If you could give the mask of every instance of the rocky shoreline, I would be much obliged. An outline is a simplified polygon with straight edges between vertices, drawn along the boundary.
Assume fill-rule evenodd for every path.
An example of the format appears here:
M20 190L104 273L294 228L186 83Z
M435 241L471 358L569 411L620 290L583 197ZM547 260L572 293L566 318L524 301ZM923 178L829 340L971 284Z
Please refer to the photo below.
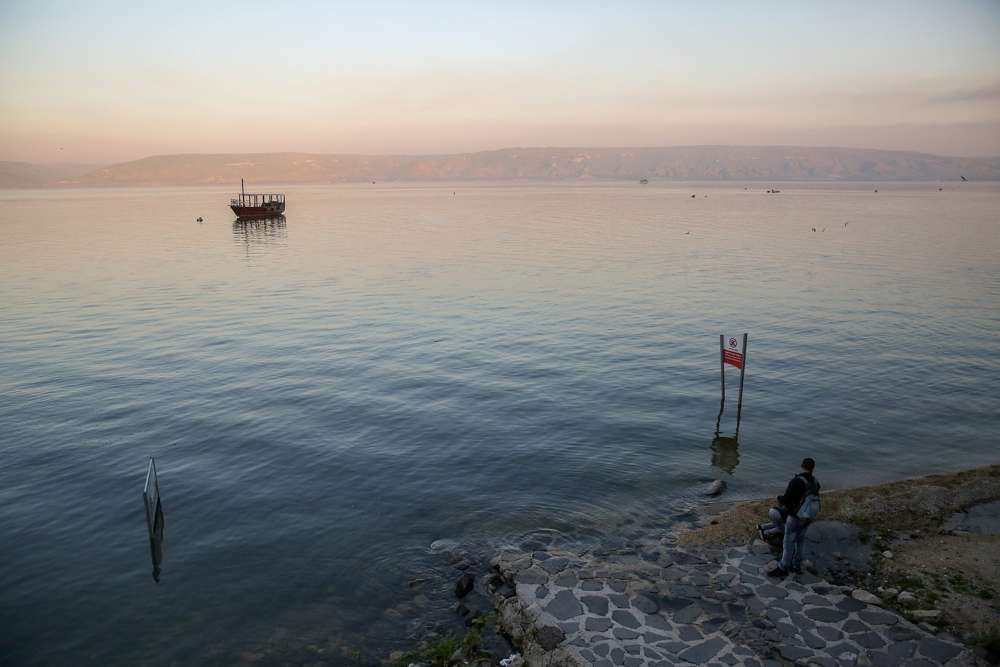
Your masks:
M752 537L770 502L754 501L711 507L695 529L657 534L653 531L623 545L573 548L556 542L502 550L492 561L490 571L475 578L466 571L457 584L457 597L487 595L496 611L474 610L460 601L458 611L467 615L472 635L445 647L393 657L398 664L496 664L502 656L484 651L479 644L484 628L504 635L518 651L505 665L625 667L684 665L949 665L953 667L992 664L1000 637L995 571L1000 563L1000 465L824 494L823 517L809 529L805 572L779 580L766 576L774 557L774 548ZM950 546L963 556L944 563L913 563L928 550L946 551ZM971 617L955 611L969 608L968 596L976 599Z

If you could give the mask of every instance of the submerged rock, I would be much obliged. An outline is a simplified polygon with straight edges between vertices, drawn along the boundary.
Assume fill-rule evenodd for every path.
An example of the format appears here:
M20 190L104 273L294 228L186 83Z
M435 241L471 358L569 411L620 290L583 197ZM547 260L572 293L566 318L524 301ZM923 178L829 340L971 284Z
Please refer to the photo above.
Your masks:
M718 479L707 485L702 495L712 497L720 495L726 490L726 481Z
M455 596L460 599L463 598L473 590L474 584L474 576L471 574L466 572L461 575L456 582L455 589Z

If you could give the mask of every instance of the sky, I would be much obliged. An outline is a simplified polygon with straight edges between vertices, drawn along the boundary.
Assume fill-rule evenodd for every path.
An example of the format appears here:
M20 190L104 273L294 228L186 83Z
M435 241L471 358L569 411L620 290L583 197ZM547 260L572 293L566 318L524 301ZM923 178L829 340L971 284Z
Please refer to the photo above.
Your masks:
M111 163L157 154L298 151L321 153L451 153L519 146L660 146L684 144L755 144L828 145L922 151L949 155L1000 156L1000 0L842 2L472 2L180 2L162 3L0 0L0 160Z

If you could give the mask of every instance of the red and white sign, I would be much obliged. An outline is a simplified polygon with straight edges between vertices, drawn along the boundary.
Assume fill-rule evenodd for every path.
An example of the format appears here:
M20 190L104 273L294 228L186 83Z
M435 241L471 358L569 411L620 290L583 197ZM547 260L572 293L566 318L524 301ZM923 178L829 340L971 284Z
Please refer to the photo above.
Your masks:
M743 368L744 360L744 338L741 333L740 335L725 336L723 339L723 363L732 365L738 368Z

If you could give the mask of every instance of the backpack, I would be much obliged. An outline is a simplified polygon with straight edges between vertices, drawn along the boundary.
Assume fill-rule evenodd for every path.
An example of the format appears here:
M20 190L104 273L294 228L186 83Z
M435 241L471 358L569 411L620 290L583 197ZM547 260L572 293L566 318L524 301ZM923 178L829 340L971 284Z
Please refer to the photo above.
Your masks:
M817 481L811 478L809 479L802 477L803 481L808 485L804 496L796 512L796 516L801 520L811 521L819 515L821 506Z

